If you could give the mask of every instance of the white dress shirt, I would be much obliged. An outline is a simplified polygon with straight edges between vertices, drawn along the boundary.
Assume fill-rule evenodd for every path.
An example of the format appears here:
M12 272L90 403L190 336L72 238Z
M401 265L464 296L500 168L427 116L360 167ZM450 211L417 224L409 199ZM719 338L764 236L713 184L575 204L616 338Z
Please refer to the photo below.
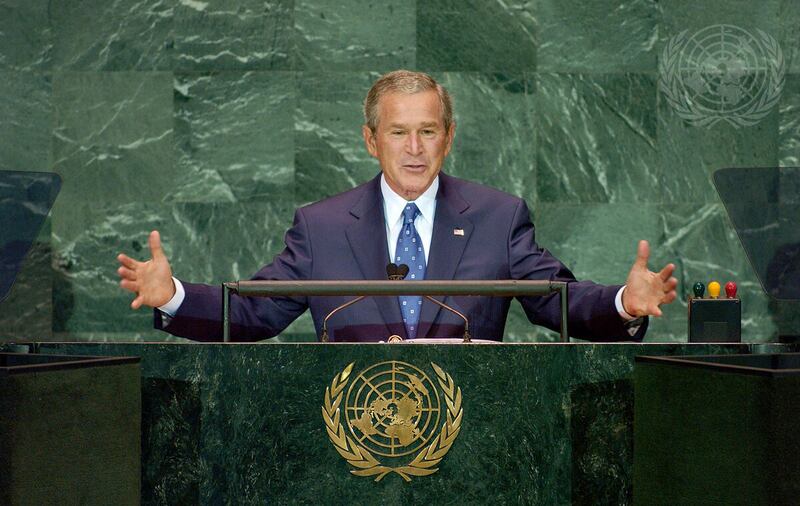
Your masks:
M428 189L414 201L407 201L391 189L385 179L384 175L381 175L380 185L383 199L387 243L390 262L395 263L395 256L398 239L403 226L403 210L408 203L415 203L420 212L414 223L415 228L422 242L425 258L427 266L431 246L436 205L436 196L439 185L438 175Z

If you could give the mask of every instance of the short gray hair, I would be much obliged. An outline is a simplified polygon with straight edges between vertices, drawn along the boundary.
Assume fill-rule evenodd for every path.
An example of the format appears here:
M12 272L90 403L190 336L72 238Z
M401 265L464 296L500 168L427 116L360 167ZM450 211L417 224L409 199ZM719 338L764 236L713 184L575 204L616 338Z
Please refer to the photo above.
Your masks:
M440 102L445 130L448 131L453 123L453 111L452 100L447 90L443 87L430 76L424 73L405 70L397 70L382 75L369 90L364 103L364 112L365 122L372 132L375 132L378 124L378 105L381 98L388 93L396 92L411 94L432 90L436 91Z

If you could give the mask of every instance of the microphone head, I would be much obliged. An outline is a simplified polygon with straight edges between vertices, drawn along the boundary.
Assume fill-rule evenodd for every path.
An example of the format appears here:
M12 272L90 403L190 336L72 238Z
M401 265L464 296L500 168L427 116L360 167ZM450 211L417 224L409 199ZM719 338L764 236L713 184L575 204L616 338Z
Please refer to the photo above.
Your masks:
M397 265L393 263L389 263L386 267L387 276L389 280L403 280L409 271L409 267L405 264Z
M406 279L405 278L409 271L409 266L405 264L401 264L397 266L397 275L399 275L401 280L402 279Z

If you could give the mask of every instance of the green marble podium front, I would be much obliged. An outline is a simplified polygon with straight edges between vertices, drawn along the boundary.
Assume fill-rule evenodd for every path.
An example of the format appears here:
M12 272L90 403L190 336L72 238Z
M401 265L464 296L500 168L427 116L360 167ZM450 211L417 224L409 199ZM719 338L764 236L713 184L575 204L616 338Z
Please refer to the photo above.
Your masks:
M749 344L725 345L671 344L500 344L492 345L270 344L160 344L40 343L37 350L43 353L141 356L142 378L142 499L144 504L488 504L630 504L632 496L633 420L632 364L636 355L679 355L743 353L783 350L787 347ZM434 378L432 363L438 364L461 390L463 414L458 436L430 476L412 476L409 482L393 471L376 482L373 476L358 476L333 445L322 416L327 386L352 362L354 376L373 364L396 360L415 366Z

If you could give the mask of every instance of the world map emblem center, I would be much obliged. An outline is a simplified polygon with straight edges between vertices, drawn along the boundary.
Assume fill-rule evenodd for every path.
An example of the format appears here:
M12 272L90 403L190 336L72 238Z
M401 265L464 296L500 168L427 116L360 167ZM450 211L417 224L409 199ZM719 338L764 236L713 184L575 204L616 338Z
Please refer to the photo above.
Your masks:
M431 475L439 470L438 465L450 450L460 431L463 413L461 388L456 385L451 376L431 361L431 375L411 364L399 361L387 361L372 365L353 375L354 361L335 376L325 391L322 413L328 436L335 449L353 468L350 472L356 476L375 477L376 483L389 474L396 473L409 483L415 477Z

